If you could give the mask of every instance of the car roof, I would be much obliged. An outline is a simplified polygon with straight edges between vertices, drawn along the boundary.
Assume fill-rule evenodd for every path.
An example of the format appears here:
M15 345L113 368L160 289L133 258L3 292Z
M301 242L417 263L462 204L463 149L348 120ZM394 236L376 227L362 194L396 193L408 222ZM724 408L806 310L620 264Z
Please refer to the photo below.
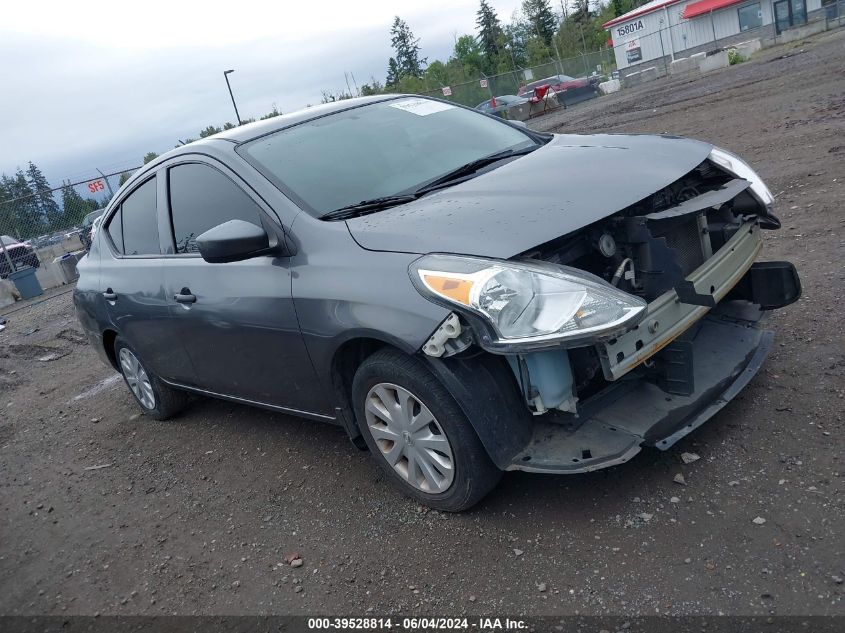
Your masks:
M361 106L402 97L425 98L417 95L394 94L396 95L378 95L348 99L305 108L289 113L247 124L209 136L206 140L222 139L240 143L313 119Z
M161 155L134 172L126 184L130 186L157 169L158 165L178 155L201 152L203 146L216 145L222 141L240 144L300 123L365 105L402 98L430 98L411 94L390 94L355 98L309 107L285 114L243 125L179 146Z
M217 145L221 142L240 144L284 129L314 119L363 106L376 103L407 98L424 99L449 103L444 100L417 94L396 93L354 98L308 107L289 113L243 125L179 146L159 156L135 171L109 203L105 211L111 211L116 200L122 198L121 192L131 188L157 170L160 164L181 155L201 153L204 146Z

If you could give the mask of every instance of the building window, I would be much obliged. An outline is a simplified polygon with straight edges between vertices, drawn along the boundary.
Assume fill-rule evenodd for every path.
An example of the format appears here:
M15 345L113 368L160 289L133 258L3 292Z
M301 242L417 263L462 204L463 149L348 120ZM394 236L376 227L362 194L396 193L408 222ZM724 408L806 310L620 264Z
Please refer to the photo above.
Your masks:
M758 28L762 26L762 13L760 3L755 3L738 8L739 26L741 31L745 31Z

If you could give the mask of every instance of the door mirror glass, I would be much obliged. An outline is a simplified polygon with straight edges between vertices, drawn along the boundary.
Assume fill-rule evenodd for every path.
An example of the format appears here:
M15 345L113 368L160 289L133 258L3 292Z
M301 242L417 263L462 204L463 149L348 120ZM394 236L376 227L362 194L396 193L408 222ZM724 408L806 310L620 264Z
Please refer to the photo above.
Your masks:
M240 261L267 254L269 250L269 236L263 228L252 223L241 220L230 220L214 227L199 235L196 240L199 251L204 260L211 263L223 263Z

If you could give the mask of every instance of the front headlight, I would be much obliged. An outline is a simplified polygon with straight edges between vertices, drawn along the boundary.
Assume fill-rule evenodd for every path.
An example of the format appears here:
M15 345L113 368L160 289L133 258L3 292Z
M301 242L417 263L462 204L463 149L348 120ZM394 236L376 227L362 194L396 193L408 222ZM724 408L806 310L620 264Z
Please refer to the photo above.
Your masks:
M486 347L531 349L561 344L572 346L615 336L632 326L645 314L646 304L642 299L624 292L585 272L561 266L504 261L451 255L427 255L412 263L410 273L415 287L427 298L481 317L495 335L486 341Z
M709 159L730 173L751 183L750 188L755 197L767 207L770 207L774 202L774 196L757 173L743 160L737 156L723 149L714 147L709 155Z

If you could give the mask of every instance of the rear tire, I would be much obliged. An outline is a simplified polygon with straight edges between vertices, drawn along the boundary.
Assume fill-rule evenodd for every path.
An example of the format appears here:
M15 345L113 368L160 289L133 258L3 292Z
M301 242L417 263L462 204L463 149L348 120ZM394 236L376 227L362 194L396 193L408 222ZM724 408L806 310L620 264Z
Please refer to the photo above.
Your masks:
M500 480L502 472L494 465L469 421L452 396L419 360L392 349L377 351L363 362L354 376L352 388L353 405L360 430L374 458L393 484L407 495L430 507L446 511L457 512L470 508L483 498Z
M124 339L117 337L114 344L116 360L121 373L130 391L141 409L143 414L157 420L166 420L176 415L184 410L188 403L188 393L169 386L146 368L140 358Z

